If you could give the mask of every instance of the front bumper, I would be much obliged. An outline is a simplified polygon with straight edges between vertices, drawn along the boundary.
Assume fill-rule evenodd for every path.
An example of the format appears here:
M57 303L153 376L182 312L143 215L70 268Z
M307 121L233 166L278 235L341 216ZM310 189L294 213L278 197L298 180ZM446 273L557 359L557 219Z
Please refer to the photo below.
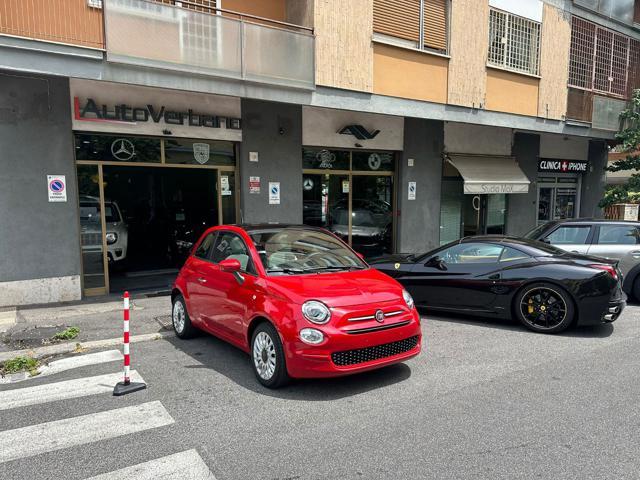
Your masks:
M422 336L419 315L415 309L403 318L389 322L389 327L398 322L403 325L382 330L358 334L350 334L339 328L328 326L320 327L326 338L322 344L317 346L307 345L298 338L285 340L284 345L288 373L293 378L313 378L342 376L375 369L407 360L419 354L421 350Z

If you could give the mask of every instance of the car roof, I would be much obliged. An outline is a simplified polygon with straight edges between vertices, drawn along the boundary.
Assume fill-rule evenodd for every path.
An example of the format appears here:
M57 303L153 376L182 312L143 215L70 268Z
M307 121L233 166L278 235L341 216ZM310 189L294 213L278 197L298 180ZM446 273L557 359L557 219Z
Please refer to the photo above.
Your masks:
M626 220L603 219L599 218L580 218L576 219L567 219L555 220L545 223L545 226L549 226L561 224L640 224L640 221Z
M226 225L244 230L251 233L263 231L280 230L290 229L320 231L327 231L320 227L311 226L299 224L279 223L257 223L255 224L242 224ZM221 228L225 228L225 225L222 225Z
M542 243L538 241L520 237L501 235L479 235L475 236L468 236L459 240L459 243L471 243L475 242L494 243L498 243L506 246L510 246L525 251L534 256L542 254L546 254L547 255L562 251L555 247Z

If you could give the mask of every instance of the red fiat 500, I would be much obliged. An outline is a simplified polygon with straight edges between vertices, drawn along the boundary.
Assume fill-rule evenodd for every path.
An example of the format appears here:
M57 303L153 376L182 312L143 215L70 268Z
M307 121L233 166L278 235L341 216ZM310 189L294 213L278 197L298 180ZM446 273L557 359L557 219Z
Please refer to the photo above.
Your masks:
M264 386L275 388L284 384L291 377L327 377L364 371L403 361L418 354L421 347L420 321L411 296L394 280L369 266L341 240L323 229L303 226L258 225L254 226L222 226L211 228L202 236L177 277L172 294L172 318L177 337L188 338L197 329L205 330L237 346L250 354L257 378Z

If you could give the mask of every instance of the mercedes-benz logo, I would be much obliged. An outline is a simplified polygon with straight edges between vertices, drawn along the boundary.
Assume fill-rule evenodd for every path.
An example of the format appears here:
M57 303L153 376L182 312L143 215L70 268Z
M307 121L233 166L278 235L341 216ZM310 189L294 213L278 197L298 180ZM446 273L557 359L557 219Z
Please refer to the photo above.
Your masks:
M385 316L384 312L381 310L377 310L375 313L375 320L379 323L380 323L384 322Z
M132 142L126 139L115 139L111 145L111 152L114 158L122 161L126 161L131 159L135 154L135 148Z

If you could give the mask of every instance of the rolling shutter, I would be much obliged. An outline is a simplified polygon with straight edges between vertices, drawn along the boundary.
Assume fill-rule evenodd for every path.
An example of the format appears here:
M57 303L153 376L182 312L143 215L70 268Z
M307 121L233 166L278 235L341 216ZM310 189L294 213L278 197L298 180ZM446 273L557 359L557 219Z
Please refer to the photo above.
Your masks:
M374 0L373 17L373 31L379 33L413 41L419 42L420 30L420 0Z
M447 0L425 0L424 11L424 43L425 47L447 51Z

